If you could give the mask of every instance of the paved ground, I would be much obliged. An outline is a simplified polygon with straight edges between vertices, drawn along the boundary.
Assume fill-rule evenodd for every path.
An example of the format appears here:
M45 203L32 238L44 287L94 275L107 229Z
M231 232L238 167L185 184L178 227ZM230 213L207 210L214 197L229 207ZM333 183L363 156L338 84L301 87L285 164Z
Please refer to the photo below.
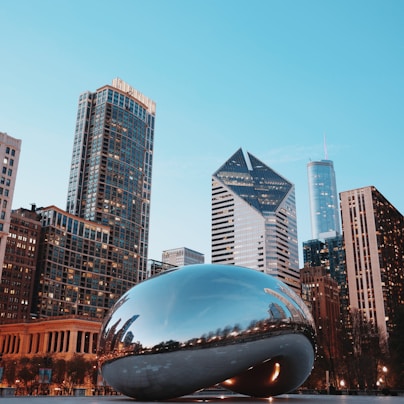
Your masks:
M190 403L225 404L257 404L270 402L273 404L309 404L313 403L318 404L400 404L404 403L404 397L384 396L353 396L343 395L339 396L331 395L285 395L267 399L256 399L248 397L231 396L222 398L218 397L188 397L165 401L160 403L166 404L169 403L178 403L183 404ZM134 400L123 396L105 396L83 397L53 397L47 396L25 397L0 397L0 404L64 404L119 404L138 403ZM153 404L159 404L160 402L153 402Z

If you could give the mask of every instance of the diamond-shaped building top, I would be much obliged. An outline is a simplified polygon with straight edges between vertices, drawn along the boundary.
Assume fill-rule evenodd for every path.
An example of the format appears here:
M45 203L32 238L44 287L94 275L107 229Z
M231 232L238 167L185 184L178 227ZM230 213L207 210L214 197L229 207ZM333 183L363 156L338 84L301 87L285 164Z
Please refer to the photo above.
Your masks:
M213 175L212 180L212 263L221 263L247 266L279 277L297 291L299 288L299 272L295 196L294 185L258 159L249 153L244 154L240 147Z

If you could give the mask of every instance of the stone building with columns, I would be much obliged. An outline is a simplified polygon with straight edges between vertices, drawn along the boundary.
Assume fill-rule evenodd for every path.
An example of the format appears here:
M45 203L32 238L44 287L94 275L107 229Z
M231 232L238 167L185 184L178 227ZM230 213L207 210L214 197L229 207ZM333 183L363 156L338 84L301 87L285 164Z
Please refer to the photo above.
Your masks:
M64 316L62 317L55 317L48 319L32 320L25 322L2 324L0 331L0 353L4 360L24 356L28 357L39 356L49 356L55 359L62 359L69 360L76 354L84 354L88 360L95 360L96 356L97 346L101 325L100 320L85 318L85 319L74 316Z

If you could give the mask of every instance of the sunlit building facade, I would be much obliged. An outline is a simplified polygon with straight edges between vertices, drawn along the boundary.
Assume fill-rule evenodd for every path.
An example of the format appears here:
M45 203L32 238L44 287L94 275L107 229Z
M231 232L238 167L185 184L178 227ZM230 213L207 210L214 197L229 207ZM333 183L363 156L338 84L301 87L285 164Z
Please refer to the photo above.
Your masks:
M33 320L25 322L7 324L3 325L0 331L0 351L4 359L11 358L19 359L22 356L32 357L42 355L48 355L54 357L67 359L72 357L76 354L92 354L91 359L95 361L97 345L101 326L101 321L90 319L80 318L73 316L66 316L57 318L37 320Z
M0 175L0 281L2 276L2 271L7 239L9 233L10 221L15 184L17 176L18 167L21 148L21 140L11 137L6 133L0 132L0 159L2 163L1 168L2 171Z
M111 389L105 385L98 373L96 352L100 333L101 321L96 319L82 318L75 316L64 316L46 319L32 320L3 324L0 329L0 355L2 360L0 365L3 371L2 378L2 395L8 394L17 396L28 395L32 396L57 395L93 395L97 392L110 394ZM83 376L79 386L73 381L78 368ZM18 375L28 375L28 380L21 380L24 376L18 377Z
M240 148L236 153L227 160L212 176L212 224L211 243L212 263L238 265L252 268L277 277L300 293L296 212L294 185L249 153L245 155Z
M120 79L114 79L111 85L106 85L93 92L86 92L80 95L78 108L67 200L67 212L110 228L110 244L108 248L108 259L116 263L112 277L125 283L125 290L146 278L148 245L154 133L156 105L153 101Z
M332 160L310 161L307 166L309 193L310 212L312 235L312 239L322 239L336 236L341 234L339 203L334 167Z
M373 185L340 193L343 230L346 253L346 265L350 307L359 311L367 321L373 324L374 330L379 332L382 345L395 326L395 319L398 307L404 303L404 259L403 255L404 235L404 217Z

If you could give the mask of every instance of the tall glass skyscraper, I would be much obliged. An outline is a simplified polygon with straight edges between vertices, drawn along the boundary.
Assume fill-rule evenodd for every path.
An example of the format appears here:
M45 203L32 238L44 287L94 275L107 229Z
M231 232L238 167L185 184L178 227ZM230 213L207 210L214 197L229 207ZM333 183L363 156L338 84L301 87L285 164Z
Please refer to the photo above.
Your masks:
M67 212L82 218L111 228L109 242L108 259L115 263L112 276L130 285L141 281L146 278L149 229L150 200L152 173L153 145L156 107L155 102L118 78L113 80L112 85L106 85L93 92L86 92L80 95L78 107L67 200Z
M341 234L340 218L339 213L339 200L337 191L335 174L332 160L322 160L320 161L309 162L307 166L309 191L310 211L312 235L312 239L323 239Z
M296 212L294 185L249 153L245 157L241 148L212 175L212 263L240 265L258 270L277 277L300 293Z

